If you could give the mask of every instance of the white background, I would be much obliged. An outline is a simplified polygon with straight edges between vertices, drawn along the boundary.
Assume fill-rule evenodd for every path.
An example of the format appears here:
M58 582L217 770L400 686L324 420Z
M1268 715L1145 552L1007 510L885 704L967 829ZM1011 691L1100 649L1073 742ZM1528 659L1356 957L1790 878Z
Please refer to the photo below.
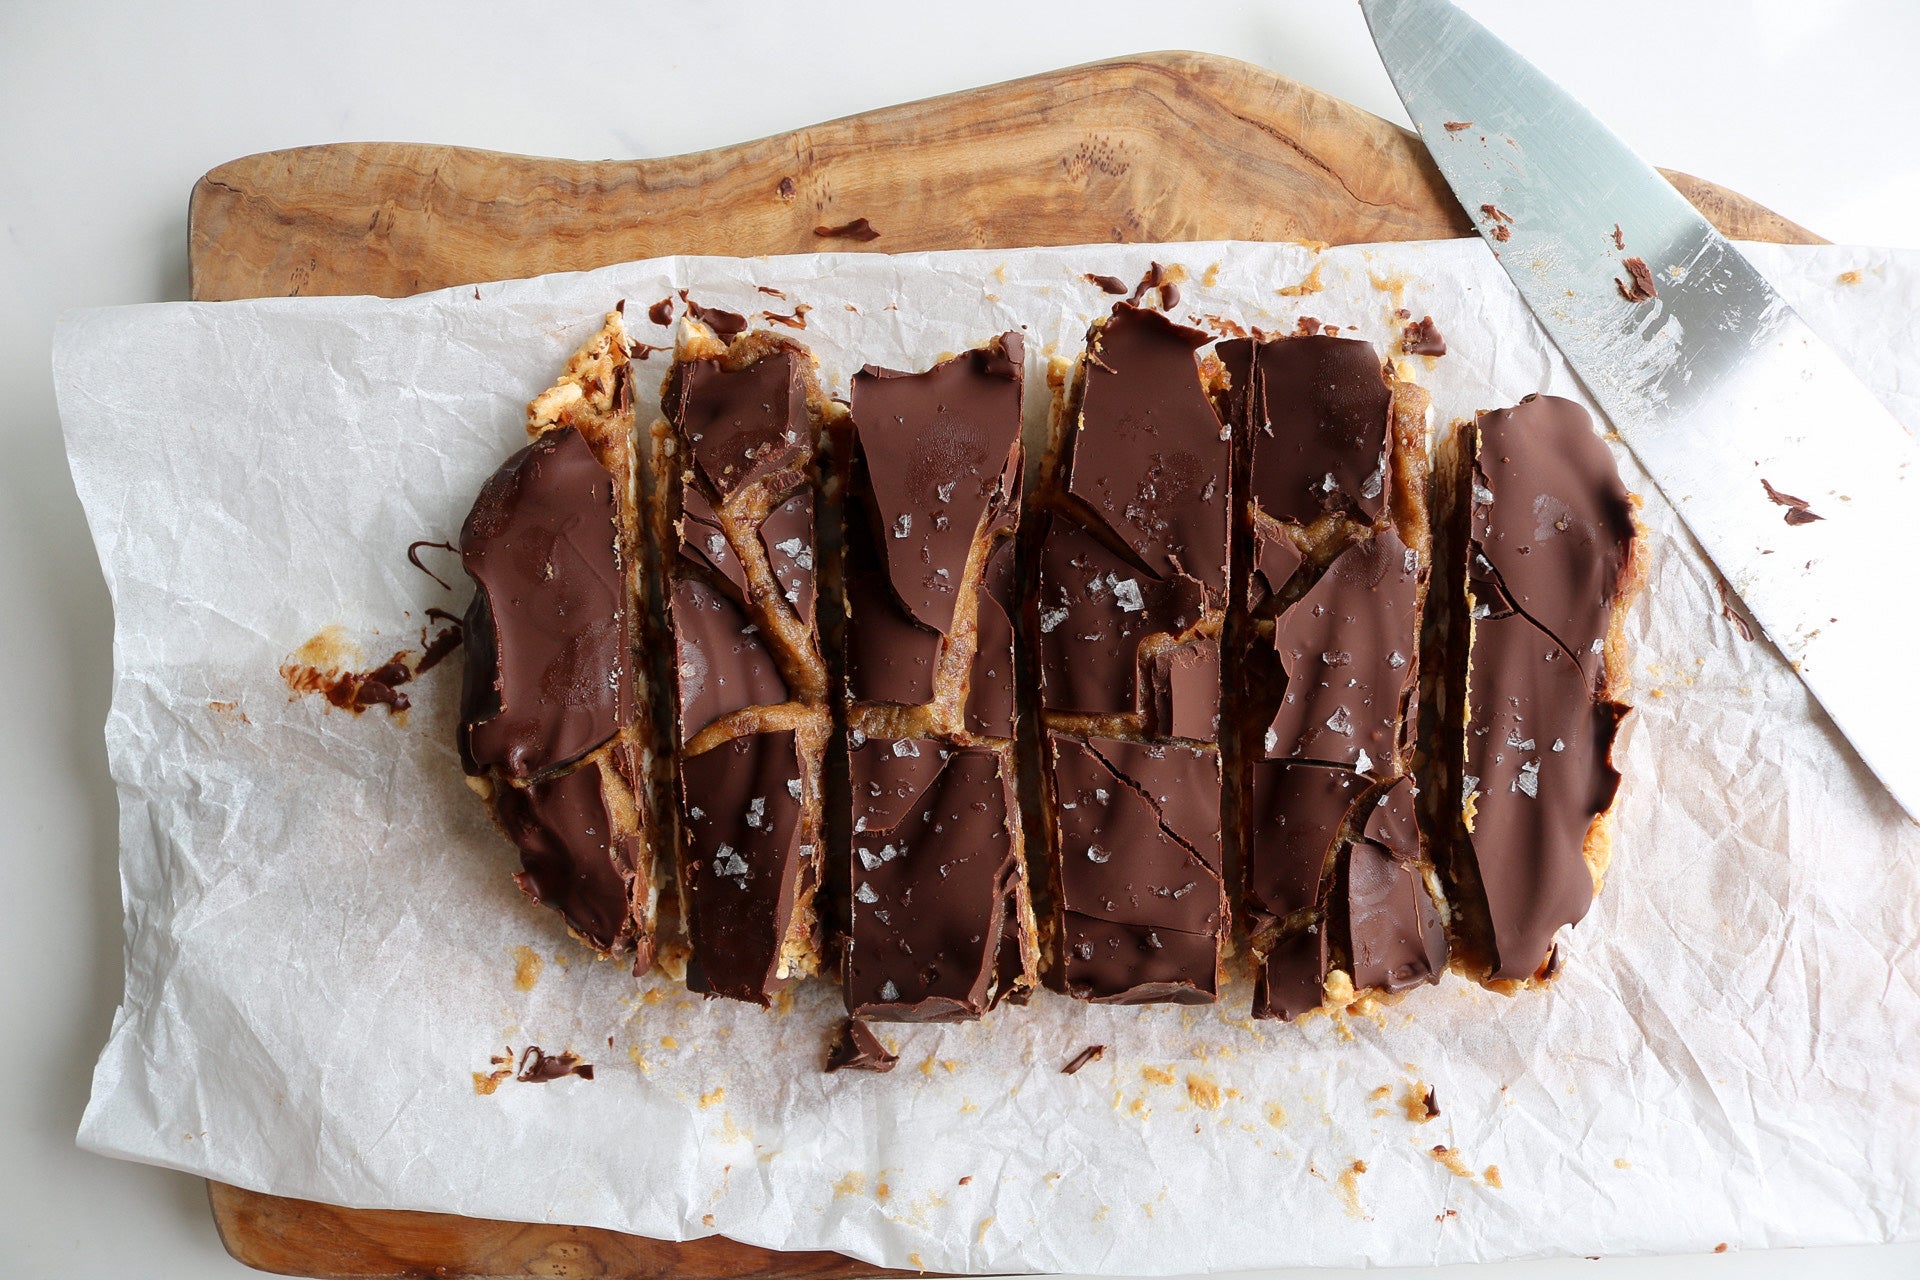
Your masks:
M111 665L111 610L65 466L47 366L51 322L65 308L185 298L186 194L202 171L247 152L348 139L430 141L577 158L644 157L716 146L878 106L1118 54L1178 46L1237 56L1302 80L1397 121L1405 119L1350 0L960 4L779 3L403 4L104 4L0 0L0 717L0 1016L11 1058L0 1116L0 1276L185 1278L249 1275L220 1251L198 1179L79 1154L71 1138L122 981L114 797L100 737ZM1468 0L1465 6L1595 110L1652 161L1725 183L1835 241L1920 247L1919 6L1908 0L1606 0ZM1817 1273L1874 1279L1920 1275L1919 1244L1874 1249L1732 1254L1702 1259L1527 1262L1478 1270L1497 1280L1627 1276L1737 1280Z

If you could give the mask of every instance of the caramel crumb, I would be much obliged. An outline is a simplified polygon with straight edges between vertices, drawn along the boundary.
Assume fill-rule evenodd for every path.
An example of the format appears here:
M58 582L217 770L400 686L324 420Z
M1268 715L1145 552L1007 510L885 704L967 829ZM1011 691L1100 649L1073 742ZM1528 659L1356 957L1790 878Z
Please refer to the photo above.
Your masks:
M834 1184L832 1190L835 1198L863 1194L865 1187L865 1175L858 1171L850 1171Z
M1297 284L1280 288L1275 291L1279 296L1296 297L1317 293L1323 290L1324 286L1321 280L1322 263L1316 262L1306 277Z
M711 1213L707 1213L702 1216L702 1224L710 1228L715 1225L715 1216Z
M1176 1081L1175 1077L1171 1071L1163 1068L1147 1066L1142 1068L1142 1076L1151 1083L1162 1085L1173 1085Z
M1407 1119L1414 1123L1424 1124L1439 1116L1440 1112L1434 1089L1416 1080L1408 1084L1400 1100Z
M520 944L512 949L515 960L515 972L514 983L517 990L530 991L534 989L540 977L544 963L542 957L530 947Z
M1433 1159L1444 1166L1448 1171L1456 1176L1472 1180L1475 1175L1462 1159L1457 1148L1435 1145L1430 1152Z
M1189 1073L1186 1079L1186 1084L1189 1096L1194 1104L1204 1110L1217 1111L1222 1105L1221 1091L1217 1083L1210 1078Z
M1202 287L1210 288L1216 286L1221 263L1216 261L1208 266L1204 271L1199 282Z
M725 1101L726 1091L723 1085L700 1095L699 1105L703 1110Z
M493 1095L500 1083L512 1073L507 1070L497 1070L491 1073L471 1072L475 1094L482 1096Z
M661 1048L669 1050L676 1050L680 1047L677 1038L671 1035L663 1035L659 1041Z
M910 1264L917 1270L924 1272L925 1267L920 1254L912 1251L909 1255Z
M1503 1183L1498 1165L1491 1164L1486 1167L1482 1176L1487 1186L1496 1189L1503 1189Z
M1277 1102L1269 1102L1265 1109L1265 1117L1269 1126L1277 1128L1284 1127L1288 1122L1288 1115L1283 1105Z
M976 1232L976 1243L983 1242L988 1231L996 1220L995 1217L989 1216L979 1222Z
M1841 273L1836 277L1839 284L1851 286L1860 284L1862 279L1862 272L1856 269Z
M875 1198L882 1201L886 1200L890 1197L891 1191L890 1184L885 1181L881 1181L876 1185L875 1192Z
M1382 1100L1391 1096L1392 1088L1391 1084L1384 1084L1371 1091L1369 1098L1375 1100Z
M1368 1217L1360 1201L1357 1178L1367 1172L1367 1166L1363 1160L1355 1159L1351 1164L1340 1176L1336 1184L1344 1210L1348 1216L1359 1219L1364 1219Z
M1615 1158L1613 1164L1615 1168L1625 1170L1633 1167L1630 1161L1624 1158Z

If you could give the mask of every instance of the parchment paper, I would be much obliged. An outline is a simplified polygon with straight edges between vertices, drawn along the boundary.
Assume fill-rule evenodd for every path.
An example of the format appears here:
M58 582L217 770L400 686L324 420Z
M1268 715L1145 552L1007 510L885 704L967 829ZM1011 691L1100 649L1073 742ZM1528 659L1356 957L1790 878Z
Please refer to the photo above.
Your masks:
M1151 259L1188 268L1177 313L1289 329L1303 312L1384 343L1396 304L1437 318L1452 353L1406 363L1445 421L1540 390L1579 397L1579 388L1479 241L1335 250L1224 244L650 262L391 301L319 298L79 312L59 328L54 365L71 463L116 604L115 687L106 736L119 793L128 954L125 998L98 1066L81 1145L281 1194L347 1204L598 1225L676 1239L709 1234L936 1270L1155 1273L1292 1264L1384 1264L1888 1240L1920 1232L1920 832L1900 817L1765 641L1744 640L1723 613L1714 573L1630 458L1622 468L1645 500L1655 572L1631 626L1637 662L1613 867L1604 896L1565 942L1566 975L1552 993L1507 1000L1450 979L1369 1020L1252 1024L1244 977L1213 1010L1090 1008L1048 994L970 1026L889 1029L902 1061L890 1077L820 1072L837 993L816 982L775 1012L700 999L590 958L508 880L516 860L463 784L452 744L459 662L422 677L405 723L292 698L276 670L308 636L339 625L373 663L418 644L424 609L465 605L405 562L408 542L453 536L482 479L522 440L522 408L620 297L639 340L668 343L645 310L675 288L743 313L810 304L806 332L835 391L864 360L913 368L1010 326L1027 328L1034 386L1047 353L1070 355L1105 298L1082 273L1138 279ZM1747 250L1909 424L1920 424L1920 365L1909 337L1920 302L1920 255L1859 249ZM532 1044L580 1053L597 1076L476 1091L491 1056ZM1435 1087L1441 1115L1416 1125L1401 1104L1412 1080ZM1889 590L1913 589L1912 548L1888 548ZM1889 637L1888 679L1914 679L1904 637ZM647 415L667 357L640 366ZM1072 1077L1059 1068L1091 1043L1107 1053Z

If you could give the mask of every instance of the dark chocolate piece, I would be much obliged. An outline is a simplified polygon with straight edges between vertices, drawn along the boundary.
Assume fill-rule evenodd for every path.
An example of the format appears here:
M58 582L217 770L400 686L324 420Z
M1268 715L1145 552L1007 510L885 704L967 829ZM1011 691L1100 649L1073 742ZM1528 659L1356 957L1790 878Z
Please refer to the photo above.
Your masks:
M982 517L990 508L1004 505L1020 477L1007 472L1020 442L1022 370L1016 361L976 348L915 375L869 366L853 377L851 409L872 501L870 514L895 593L917 621L939 633L951 631L955 602Z
M990 555L977 598L976 647L968 685L965 726L970 733L1012 739L1015 731L1015 656L1012 618L1017 610L1015 575L1016 548L1011 537L1002 541Z
M1252 1008L1254 1017L1292 1020L1322 1007L1326 999L1324 986L1330 963L1327 929L1324 925L1313 925L1277 940L1255 968Z
M1343 826L1366 787L1364 780L1348 770L1284 761L1254 763L1249 798L1249 836L1244 873L1255 960L1254 1017L1291 1019L1322 1005L1329 962L1329 895L1335 876Z
M1374 990L1395 993L1438 981L1447 961L1447 946L1438 911L1418 868L1397 858L1369 840L1357 840L1348 849L1346 919L1352 984L1358 991Z
M978 1018L993 1001L1006 901L1014 893L1019 867L1009 822L1009 786L998 751L956 749L927 738L892 741L868 740L851 751L850 772L855 819L851 933L843 958L848 1011L883 1020L928 1022Z
M1407 325L1403 333L1403 349L1406 354L1442 357L1447 354L1447 343L1431 316L1423 316L1420 320Z
M1262 513L1272 520L1307 525L1329 511L1338 511L1368 522L1378 517L1383 505L1392 396L1375 349L1366 342L1315 335L1271 341L1257 345L1252 414L1247 434L1251 452L1250 493Z
M630 901L637 854L634 838L618 836L605 798L600 764L590 762L557 777L521 788L502 784L495 792L495 811L506 834L520 848L523 869L514 879L532 901L556 908L575 931L605 952L634 940Z
M744 601L749 590L744 568L730 546L717 515L705 497L696 487L689 486L683 489L683 506L680 529L680 549L682 554L706 564L734 587L738 599Z
M1211 340L1205 332L1175 324L1159 313L1120 303L1105 324L1091 332L1078 421L1065 485L1156 579L1190 575L1216 597L1225 597L1229 436L1208 399L1193 352Z
M1050 737L1059 843L1058 889L1061 927L1060 982L1075 997L1103 1002L1138 1003L1150 1000L1202 1004L1214 999L1226 910L1220 865L1219 766L1214 752L1181 745L1148 745L1096 738L1086 743L1054 733Z
M1213 743L1218 737L1221 696L1221 659L1219 642L1208 637L1158 652L1146 667L1147 730L1153 736L1196 740Z
M1592 680L1603 666L1602 645L1635 533L1630 499L1606 444L1593 429L1591 418L1577 403L1555 397L1533 395L1516 407L1478 415L1479 447L1470 533L1479 550L1468 569L1482 606L1501 596L1559 641Z
M463 566L478 587L465 623L470 642L459 739L464 767L471 775L495 768L514 780L534 777L577 760L606 741L634 718L627 603L613 479L576 427L551 430L512 456L484 485L464 525L460 540Z
M667 397L667 410L674 418L677 432L690 449L695 466L718 502L724 504L749 484L789 469L799 472L810 459L813 449L798 353L782 348L738 369L726 369L718 359L687 360L677 363Z
M873 522L866 518L864 496L851 486L847 498L844 573L848 623L845 631L844 646L849 696L859 701L919 706L932 700L939 634L913 620L900 604L888 580L883 554L874 544Z
M766 555L768 566L786 604L803 623L812 621L815 590L815 540L813 495L810 490L802 490L771 511L759 527L759 537Z
M1414 658L1418 632L1417 590L1420 572L1415 552L1403 544L1391 527L1341 553L1315 585L1276 621L1273 644L1287 678L1284 695L1269 728L1266 755L1334 762L1389 776L1398 770L1399 746L1417 673Z
M721 716L747 707L776 705L787 700L788 690L775 660L739 604L701 580L689 577L674 586L672 605L681 737L683 745Z
M1131 713L1142 709L1137 673L1139 645L1150 634L1182 631L1201 621L1205 596L1201 583L1181 573L1168 582L1144 575L1086 531L1063 518L1055 516L1042 546L1038 576L1039 667L1044 705L1050 710Z
M897 1063L897 1056L888 1050L865 1022L857 1018L849 1018L842 1023L830 1048L826 1066L828 1072L854 1070L878 1073L890 1072Z
M682 895L692 950L687 979L690 989L764 1005L791 974L782 953L792 927L794 909L810 854L802 843L801 807L807 771L799 756L795 733L772 731L733 738L699 755L681 758L679 770L682 787Z
M1790 525L1802 525L1824 519L1810 510L1810 504L1804 499L1778 491L1762 477L1761 482L1769 499L1777 505L1785 507L1784 522Z

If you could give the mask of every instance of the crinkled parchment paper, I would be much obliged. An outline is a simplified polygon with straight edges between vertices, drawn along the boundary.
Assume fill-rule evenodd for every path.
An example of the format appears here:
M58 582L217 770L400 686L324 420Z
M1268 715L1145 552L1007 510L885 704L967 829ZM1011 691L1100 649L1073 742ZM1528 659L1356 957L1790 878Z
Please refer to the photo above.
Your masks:
M292 698L276 669L311 635L338 625L373 664L418 642L425 609L465 604L406 563L410 541L453 537L480 482L522 439L523 406L619 298L640 341L670 342L645 311L674 288L743 313L809 304L805 334L835 391L863 361L913 368L1010 326L1027 328L1033 387L1046 354L1072 354L1089 318L1109 302L1082 273L1138 279L1152 258L1188 269L1176 313L1288 329L1303 312L1384 343L1396 304L1437 318L1452 354L1405 362L1446 420L1539 391L1581 393L1480 241L1314 251L1292 245L1213 244L647 262L402 300L308 299L91 310L63 322L54 362L71 463L116 603L115 688L106 736L120 797L127 982L79 1137L86 1148L301 1198L838 1250L878 1263L942 1270L1164 1272L1296 1264L1403 1263L1886 1240L1920 1232L1920 841L1764 640L1746 640L1723 612L1716 575L1630 458L1622 468L1647 501L1654 577L1633 621L1635 684L1614 865L1603 897L1565 944L1566 976L1549 995L1504 999L1451 979L1369 1019L1252 1024L1243 977L1213 1010L1095 1008L1047 995L971 1026L888 1029L902 1060L890 1077L820 1072L836 992L815 982L774 1012L701 999L590 958L509 881L514 858L463 784L453 747L458 661L422 676L405 723ZM1920 424L1920 364L1909 336L1920 302L1920 254L1758 246L1751 255L1910 425ZM596 1077L475 1090L492 1056L533 1043L592 1061ZM1440 1116L1415 1124L1402 1104L1414 1080L1435 1088ZM1912 548L1888 548L1889 590L1913 590ZM667 357L640 365L647 414ZM1091 1043L1109 1048L1074 1076L1059 1068ZM1887 678L1912 673L1891 636Z

